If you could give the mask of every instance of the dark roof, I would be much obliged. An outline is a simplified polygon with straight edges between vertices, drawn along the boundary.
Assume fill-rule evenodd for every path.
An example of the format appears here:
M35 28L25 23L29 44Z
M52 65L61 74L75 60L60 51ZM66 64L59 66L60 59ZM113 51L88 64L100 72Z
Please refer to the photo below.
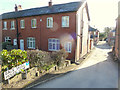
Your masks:
M94 28L90 26L89 26L89 31L95 31L98 30Z
M33 8L20 11L14 12L16 11L7 13L2 14L2 19L8 19L22 17L30 16L34 16L48 14L62 13L67 12L73 12L78 10L85 0L83 0L79 2L74 2L62 4L53 5L52 7L47 6L45 7Z

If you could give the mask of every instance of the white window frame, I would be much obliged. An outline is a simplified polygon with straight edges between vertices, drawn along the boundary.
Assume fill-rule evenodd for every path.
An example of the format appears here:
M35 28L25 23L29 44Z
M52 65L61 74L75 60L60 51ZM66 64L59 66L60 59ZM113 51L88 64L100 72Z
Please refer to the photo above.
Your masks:
M47 20L47 28L53 28L53 17L48 17Z
M31 22L31 28L37 28L37 20L36 19L32 19ZM32 20L34 22L34 26L32 26L33 22L32 24ZM36 23L36 27L35 25Z
M3 30L7 30L7 21L4 21L3 24Z
M62 27L69 27L69 16L62 16Z
M25 27L25 20L20 20L20 25L21 29L24 29Z
M59 51L60 49L60 40L55 38L49 38L48 41L48 50L51 51ZM49 44L52 44L52 49L50 49ZM55 40L55 42L49 42L49 40ZM55 49L53 49L53 44L55 44ZM59 49L57 49L57 45L59 45ZM59 42L56 41L59 40Z
M11 24L11 30L14 30L15 28L15 21L14 20L10 22Z
M17 45L17 39L13 39L13 45Z
M27 48L31 49L35 49L35 38L33 37L28 37L27 40ZM32 43L32 46L29 44ZM30 39L31 39L31 40L30 41Z
M69 53L73 52L72 51L72 43L70 42L65 42L64 45L64 49Z
M8 36L5 37L5 42L9 42L9 39L11 43L11 38Z

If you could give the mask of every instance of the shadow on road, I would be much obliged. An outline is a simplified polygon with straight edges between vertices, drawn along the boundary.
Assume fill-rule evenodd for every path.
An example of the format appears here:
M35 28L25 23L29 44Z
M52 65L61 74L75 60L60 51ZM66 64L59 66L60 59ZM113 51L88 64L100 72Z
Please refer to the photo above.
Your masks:
M102 43L100 44L95 46L96 48L105 49L113 49L106 43Z

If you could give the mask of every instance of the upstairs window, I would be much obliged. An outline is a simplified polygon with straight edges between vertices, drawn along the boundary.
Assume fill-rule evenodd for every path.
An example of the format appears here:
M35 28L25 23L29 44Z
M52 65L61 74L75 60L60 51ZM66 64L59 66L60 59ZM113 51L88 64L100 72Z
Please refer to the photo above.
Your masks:
M3 24L3 30L7 30L7 21L4 21Z
M11 21L11 29L15 29L15 22L13 21Z
M11 42L11 38L9 37L5 37L5 42Z
M51 51L55 51L60 50L60 40L58 39L49 39L48 42L48 49Z
M52 28L53 26L53 17L48 17L47 20L47 28Z
M21 29L25 28L25 22L26 21L22 20L20 22Z
M62 27L69 27L69 16L62 16Z
M66 42L64 45L65 50L70 53L71 53L72 49L72 43L70 42Z
M35 38L31 37L28 37L27 40L27 47L31 49L35 49Z
M31 22L31 26L32 28L36 28L37 26L36 27L37 23L36 19L32 19Z

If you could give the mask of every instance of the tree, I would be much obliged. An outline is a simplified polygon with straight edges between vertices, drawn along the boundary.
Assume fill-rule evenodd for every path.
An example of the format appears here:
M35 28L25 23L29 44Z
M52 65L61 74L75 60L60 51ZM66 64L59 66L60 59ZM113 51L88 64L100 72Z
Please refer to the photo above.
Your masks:
M105 33L100 33L99 37L101 41L102 40L105 38Z
M110 32L111 28L109 27L105 27L104 30L105 37L107 37L109 32Z

